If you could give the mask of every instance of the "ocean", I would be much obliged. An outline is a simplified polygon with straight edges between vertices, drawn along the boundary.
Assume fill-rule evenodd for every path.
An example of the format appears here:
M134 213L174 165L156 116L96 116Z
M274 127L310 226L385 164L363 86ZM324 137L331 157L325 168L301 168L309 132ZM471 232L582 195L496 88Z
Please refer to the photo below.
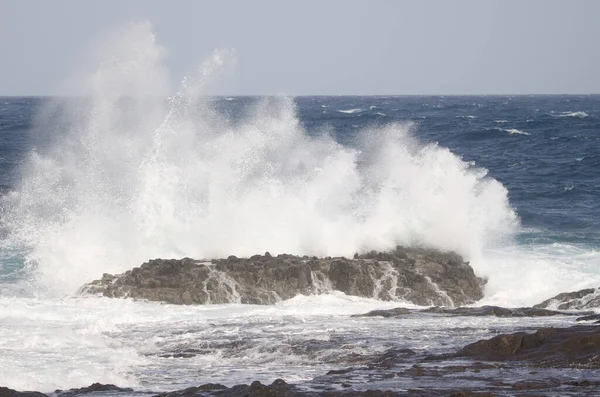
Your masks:
M394 347L442 353L496 333L571 323L565 317L519 318L418 317L391 323L382 319L349 317L374 309L415 305L348 296L337 292L316 296L302 296L270 306L240 305L175 306L139 301L78 296L79 287L108 273L120 273L153 258L217 258L269 252L322 256L391 249L398 244L456 251L469 261L478 276L488 279L483 303L513 307L533 305L558 293L600 286L600 96L352 96L276 97L169 97L137 99L102 89L90 98L0 97L0 385L19 390L53 391L100 382L132 387L139 391L167 391L215 381L229 385L256 380L271 382L277 377L293 383L313 382L329 370L347 366L353 354L377 354Z

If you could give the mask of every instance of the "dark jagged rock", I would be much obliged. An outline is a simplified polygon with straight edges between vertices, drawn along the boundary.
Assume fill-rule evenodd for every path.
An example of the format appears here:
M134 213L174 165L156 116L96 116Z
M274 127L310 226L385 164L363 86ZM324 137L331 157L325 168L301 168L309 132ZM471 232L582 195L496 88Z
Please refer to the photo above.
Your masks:
M600 368L600 327L594 326L575 326L568 328L542 328L532 334L520 332L511 334L502 334L490 339L479 341L466 346L455 354L448 357L466 357L478 360L489 361L520 361L540 366L561 368L565 367L584 368Z
M21 392L11 389L4 387L0 387L0 397L48 397L47 395L39 392L31 391L25 391Z
M553 316L561 315L572 316L580 316L583 314L590 314L593 312L577 313L534 308L506 308L495 306L483 306L479 307L460 307L456 308L440 307L433 307L425 309L407 309L402 307L384 310L375 310L364 314L356 315L352 317L373 317L377 316L386 317L402 317L412 313L428 313L458 316L467 316L474 317L485 316L508 317L530 317ZM579 317L576 321L580 321Z
M234 257L208 262L197 261L187 258L180 260L152 260L121 275L104 275L102 279L88 284L81 289L83 293L101 294L107 297L119 298L126 297L178 304L237 303L260 304L271 304L302 294L316 294L337 290L349 295L369 297L385 300L399 299L421 305L439 305L452 306L472 303L482 298L484 281L474 275L473 269L456 254L424 249L411 249L399 247L394 251L386 253L374 252L364 255L356 255L354 260L341 257L321 259L288 255L255 255L248 259Z
M560 310L579 310L595 308L600 308L600 289L590 288L568 293L562 293L533 306L536 308L556 308Z
M115 385L111 384L105 384L95 383L87 387L71 389L66 391L57 390L53 393L58 397L72 397L94 392L110 392L114 393L117 392L121 392L126 393L133 392L133 389L129 388L121 388Z
M237 385L230 388L219 384L207 384L182 390L165 393L154 396L155 397L202 397L208 395L223 397L289 397L301 395L296 389L295 386L291 385L280 379L276 379L271 385L264 385L258 381L253 382L249 385Z

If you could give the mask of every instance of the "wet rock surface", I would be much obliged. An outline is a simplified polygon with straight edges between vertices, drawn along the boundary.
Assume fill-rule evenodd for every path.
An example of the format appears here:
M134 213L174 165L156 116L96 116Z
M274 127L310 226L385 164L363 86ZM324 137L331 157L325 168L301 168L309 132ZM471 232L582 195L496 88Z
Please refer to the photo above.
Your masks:
M526 307L522 308L505 308L497 306L465 307L451 308L434 306L426 309L409 309L400 307L391 309L380 310L376 310L363 314L355 315L352 317L376 317L378 316L387 318L404 317L411 314L425 313L447 315L473 317L489 316L502 317L534 317L557 316L579 316L578 321L584 321L600 319L600 315L594 315L593 312L568 312Z
M487 340L482 340L466 346L450 357L467 357L487 361L523 361L531 365L556 368L600 368L600 326L574 326L569 328L542 328L532 334L520 332L516 333L499 335Z
M373 252L350 259L341 257L331 258L302 257L284 254L273 257L268 253L245 259L234 257L207 262L190 259L172 260L155 259L120 275L105 274L102 278L86 285L81 289L82 293L100 294L113 298L125 297L177 304L241 303L250 304L272 304L301 294L306 295L340 291L350 295L387 300L403 300L420 305L443 305L452 307L476 302L483 297L483 280L475 276L472 268L455 253L445 253L434 250L398 247L393 252Z
M572 292L559 294L536 305L533 306L536 308L555 308L559 310L578 310L600 308L600 288L590 288Z

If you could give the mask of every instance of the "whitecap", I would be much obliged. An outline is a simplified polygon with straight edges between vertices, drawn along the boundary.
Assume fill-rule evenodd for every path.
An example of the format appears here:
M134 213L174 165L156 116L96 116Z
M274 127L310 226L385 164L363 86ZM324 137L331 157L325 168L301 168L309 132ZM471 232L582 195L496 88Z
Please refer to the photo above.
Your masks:
M338 111L338 112L347 114L351 114L358 113L363 111L363 109L359 108L353 108L355 109L339 110Z
M494 120L494 123L500 123L498 124L506 123L509 121L507 120Z
M463 115L459 116L456 116L456 118L460 118L473 119L477 118L476 116L470 115Z
M506 132L512 135L531 135L527 132L525 132L517 129L511 128L512 129L495 128L491 128L494 130Z
M380 116L386 116L386 114L381 112L377 112L376 114Z
M571 117L584 118L589 116L589 114L583 111L574 111L572 112L561 112L559 115L559 117Z
M519 135L530 135L529 133L522 131L512 128L514 129L501 129L506 132L507 132L512 135L516 134Z

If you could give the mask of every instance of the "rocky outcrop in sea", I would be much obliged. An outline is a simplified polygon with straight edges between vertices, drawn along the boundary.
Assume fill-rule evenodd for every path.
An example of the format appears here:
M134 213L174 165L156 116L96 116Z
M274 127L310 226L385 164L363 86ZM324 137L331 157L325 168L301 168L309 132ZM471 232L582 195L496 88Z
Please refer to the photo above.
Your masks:
M482 298L484 281L476 276L471 266L455 253L426 249L397 247L393 252L372 252L349 259L342 257L330 257L322 258L281 254L274 257L267 253L246 258L231 256L226 259L205 261L186 258L178 260L155 259L122 274L116 275L104 274L102 278L82 287L81 293L98 294L113 298L130 298L178 304L220 304L224 303L271 304L302 294L306 295L341 291L348 295L374 298L384 300L398 300L425 306L447 306L452 307L473 303Z

